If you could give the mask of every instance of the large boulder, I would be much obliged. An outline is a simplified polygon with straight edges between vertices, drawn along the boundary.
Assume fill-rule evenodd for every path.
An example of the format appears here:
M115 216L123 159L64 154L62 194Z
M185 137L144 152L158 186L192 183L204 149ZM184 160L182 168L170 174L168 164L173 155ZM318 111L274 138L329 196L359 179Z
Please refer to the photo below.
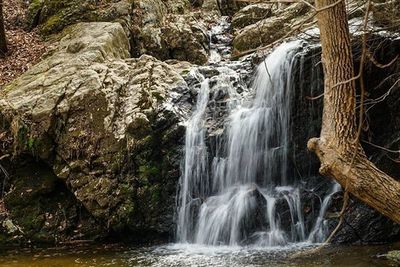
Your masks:
M259 3L255 4L249 5L236 12L232 18L232 27L235 29L239 29L244 28L244 27L255 23L259 21L267 18L272 15L274 5L273 4L265 3Z
M46 35L59 32L68 26L80 22L107 21L126 20L130 14L132 5L130 0L105 0L101 1L97 0L73 0L69 1L59 0L31 0L28 9L26 19L27 27L31 29L39 25L42 34Z
M209 43L210 42L205 23L198 20L197 21L190 16L170 16L165 20L167 21L161 28L161 38L168 49L169 53L168 58L171 58L179 60L192 62L198 64L205 64L208 60Z
M276 9L277 12L253 24L251 24L236 32L233 43L234 53L240 53L252 49L268 45L290 33L294 26L301 22L302 17L306 16L311 7L303 3L297 3L291 5L284 9Z
M180 146L184 132L181 113L171 103L181 96L187 88L186 82L172 67L150 56L129 59L129 40L120 23L100 23L81 23L70 27L65 30L57 48L41 62L0 92L0 154L11 154L15 162L24 162L24 168L28 169L39 162L53 180L67 188L76 203L82 204L88 214L109 231L116 233L133 232L132 238L137 239L147 234L165 234L171 230L175 190L179 173ZM5 197L5 205L14 219L24 230L26 226L23 222L29 214L13 210L21 208L14 205L23 195L11 193L24 189L17 174L11 181L13 191L8 194L13 198ZM38 205L33 201L21 206ZM16 165L14 169L18 170L21 166ZM36 213L45 212L40 208ZM44 224L38 223L38 228Z
M148 54L162 60L172 59L185 60L198 64L202 64L206 63L208 59L209 43L207 31L207 26L204 21L202 12L190 12L190 8L189 2L181 1L174 2L170 1L166 3L160 0L136 0L133 11L132 36L132 55L137 56L144 54Z

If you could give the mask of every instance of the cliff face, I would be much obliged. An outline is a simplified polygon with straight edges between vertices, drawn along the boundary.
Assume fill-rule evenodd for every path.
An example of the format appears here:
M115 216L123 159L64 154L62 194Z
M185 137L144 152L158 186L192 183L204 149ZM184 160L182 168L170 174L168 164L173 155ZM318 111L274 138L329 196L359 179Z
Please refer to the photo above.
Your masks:
M54 48L44 56L43 60L0 91L0 149L1 165L8 172L0 171L0 184L3 188L0 203L0 243L59 242L112 238L146 241L171 238L174 228L173 217L185 129L184 124L191 112L195 100L189 73L193 66L206 64L210 58L211 26L216 24L221 13L231 15L234 53L270 44L291 32L289 25L296 24L310 11L307 7L299 4L283 6L261 4L249 5L243 8L228 1L189 1L185 0L57 1L30 1L25 23L28 28L39 28L42 35L54 44ZM310 95L317 95L321 87L322 72L314 67L319 61L318 51L314 51L299 75L299 90L295 93L293 116L294 170L305 176L324 179L318 176L318 162L306 150L307 139L319 133L321 103L317 101L312 104L304 97ZM337 241L353 242L361 239L372 242L398 237L398 229L385 219L355 201L347 217L354 223L339 235ZM399 145L399 132L398 87L393 87L389 95L369 111L370 130L366 136L370 142L394 149ZM382 71L371 64L366 75L370 89L370 99L378 99L396 80L395 76L388 80L384 78L398 72L398 64ZM378 165L393 176L400 177L398 166L388 155L366 144L366 149ZM383 43L376 43L376 58L386 63L399 52L399 43L388 38ZM363 229L366 221L371 222L369 229L379 229L375 231L351 233L355 229ZM377 20L386 12L385 7L377 5L374 15ZM384 22L385 28L393 24L395 17ZM213 64L204 71L213 76ZM314 113L308 116L311 104ZM313 78L306 74L315 73Z

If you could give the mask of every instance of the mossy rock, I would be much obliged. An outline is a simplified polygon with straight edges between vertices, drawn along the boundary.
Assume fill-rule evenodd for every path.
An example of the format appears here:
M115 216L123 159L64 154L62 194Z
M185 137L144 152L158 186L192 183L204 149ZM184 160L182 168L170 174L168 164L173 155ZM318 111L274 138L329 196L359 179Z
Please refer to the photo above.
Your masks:
M186 81L168 64L146 55L129 59L129 44L127 35L120 23L93 22L76 24L66 29L53 53L12 83L12 90L0 91L0 122L8 131L11 138L9 148L0 147L0 154L13 153L13 163L18 170L13 174L10 188L14 189L7 194L6 205L13 220L26 234L28 239L48 242L53 238L62 241L62 236L75 235L74 225L78 224L90 233L80 235L85 239L102 226L105 233L127 235L126 228L133 234L143 230L161 233L169 233L174 225L172 218L184 131L180 125L183 119L179 113L169 109L169 102L176 98L174 91L188 90ZM81 222L79 206L91 220ZM41 154L42 149L48 151L49 155ZM32 161L25 164L27 157Z
M76 200L66 187L54 174L50 168L45 164L28 158L25 162L15 162L15 165L21 166L11 173L12 190L5 196L4 201L6 207L9 212L9 219L17 228L21 243L29 241L36 243L53 243L57 241L69 240L74 238L74 232L78 236L90 239L98 236L102 234L103 228L93 225L93 220ZM3 234L3 243L9 243L14 241L8 236Z
M32 0L29 5L26 20L27 28L32 29L39 25L40 31L43 35L47 35L59 32L68 26L79 22L114 21L128 16L132 5L130 0L112 1L114 0L73 0L69 1L59 0Z

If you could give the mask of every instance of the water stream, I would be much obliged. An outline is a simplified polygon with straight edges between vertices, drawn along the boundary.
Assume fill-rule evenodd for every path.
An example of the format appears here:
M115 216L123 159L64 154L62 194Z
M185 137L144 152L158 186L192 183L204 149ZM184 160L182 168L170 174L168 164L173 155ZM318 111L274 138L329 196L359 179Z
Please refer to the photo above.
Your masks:
M304 188L298 177L293 177L289 169L290 123L291 101L293 93L297 88L294 72L307 51L309 45L303 41L298 40L283 43L272 51L263 62L259 64L249 87L238 93L236 79L229 79L232 72L239 76L238 70L230 67L235 62L223 62L215 49L212 62L217 72L211 79L202 75L201 70L192 74L200 81L197 98L197 104L187 124L184 160L177 207L177 242L214 246L221 245L235 246L248 244L264 247L283 246L300 242L322 242L328 233L328 226L324 217L333 195L341 189L335 184L322 198L318 214L311 225L306 225L304 218L302 192ZM209 108L216 103L219 91L224 91L224 114L220 115L220 109ZM220 128L218 134L211 133L218 123ZM217 26L216 34L221 34L221 26Z

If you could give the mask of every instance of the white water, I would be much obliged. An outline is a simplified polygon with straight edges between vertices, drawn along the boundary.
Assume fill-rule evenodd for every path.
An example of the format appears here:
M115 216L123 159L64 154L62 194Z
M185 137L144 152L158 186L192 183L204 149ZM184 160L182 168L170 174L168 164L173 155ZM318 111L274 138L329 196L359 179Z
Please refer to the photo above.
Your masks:
M208 161L207 148L205 142L205 136L204 117L209 95L209 80L202 77L199 78L203 79L197 102L196 109L189 122L186 129L185 148L185 165L183 177L187 177L180 183L181 192L180 207L178 215L178 228L177 230L180 236L186 236L193 231L193 210L192 205L197 205L198 202L201 202L201 198L206 196L208 185Z
M224 245L235 246L249 244L265 247L282 246L298 242L321 242L325 238L327 227L324 217L332 196L340 189L336 185L321 203L320 211L312 229L307 232L304 220L300 186L292 177L288 177L288 163L290 108L290 96L294 87L292 73L296 57L303 49L300 40L281 44L258 67L252 86L255 93L253 100L249 103L234 101L228 103L230 114L225 122L221 145L216 148L215 157L211 159L206 140L207 105L210 100L209 80L202 78L201 88L198 93L197 106L187 125L183 174L180 181L180 189L178 201L177 237L179 242L206 245ZM233 87L222 73L218 80L224 84ZM233 99L237 96L234 89L230 88L226 93Z

